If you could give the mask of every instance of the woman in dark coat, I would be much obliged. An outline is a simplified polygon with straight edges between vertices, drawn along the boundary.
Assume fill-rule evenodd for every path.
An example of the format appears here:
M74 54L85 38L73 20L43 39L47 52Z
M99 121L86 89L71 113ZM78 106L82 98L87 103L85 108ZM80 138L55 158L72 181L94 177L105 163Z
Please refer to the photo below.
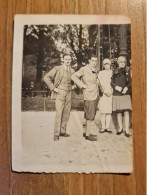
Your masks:
M131 79L130 72L128 67L126 67L126 61L125 57L121 56L117 59L118 67L114 72L111 81L111 85L113 88L113 94L112 107L112 111L117 113L117 119L119 127L119 129L117 133L117 135L120 135L124 130L126 137L130 137L129 127L130 125L130 121L129 117L130 117L129 113L132 109L131 102L131 98L130 93L131 95ZM124 116L124 125L125 127L123 131L123 114Z

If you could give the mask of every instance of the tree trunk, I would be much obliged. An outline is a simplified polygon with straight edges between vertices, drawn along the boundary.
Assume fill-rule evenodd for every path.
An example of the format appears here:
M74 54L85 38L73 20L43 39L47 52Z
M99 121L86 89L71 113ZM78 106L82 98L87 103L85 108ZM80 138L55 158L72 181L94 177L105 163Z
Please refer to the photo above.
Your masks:
M44 63L44 35L42 30L40 28L39 34L39 38L38 42L39 40L38 49L38 53L37 66L36 81L36 85L39 90L41 87L42 72L42 67Z
M83 60L82 51L82 25L80 25L79 29L80 27L79 32L79 37L78 35L79 41L79 49L77 61L78 61L78 66L79 64L78 68L80 69L82 65Z
M98 69L96 70L101 70L100 61L100 25L97 26L97 31L98 37L96 51L98 59L98 63L96 68Z
M120 28L120 55L125 57L126 59L127 57L127 25L121 25Z

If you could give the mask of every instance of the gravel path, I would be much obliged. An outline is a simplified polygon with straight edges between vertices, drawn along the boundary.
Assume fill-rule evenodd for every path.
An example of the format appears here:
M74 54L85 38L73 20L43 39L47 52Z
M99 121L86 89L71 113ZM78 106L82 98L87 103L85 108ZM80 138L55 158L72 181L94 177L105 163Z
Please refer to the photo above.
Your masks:
M54 120L55 112L22 112L22 157L23 171L42 172L108 172L130 172L132 169L132 137L130 138L125 137L124 134L117 136L113 124L111 126L114 133L110 134L106 133L102 134L99 133L100 122L99 120L100 116L98 111L92 128L94 134L97 134L98 141L92 142L84 139L83 135L83 127L84 121L83 116L83 112L76 112L72 111L70 117L67 128L67 132L71 136L67 138L61 136L59 141L53 141L53 134Z

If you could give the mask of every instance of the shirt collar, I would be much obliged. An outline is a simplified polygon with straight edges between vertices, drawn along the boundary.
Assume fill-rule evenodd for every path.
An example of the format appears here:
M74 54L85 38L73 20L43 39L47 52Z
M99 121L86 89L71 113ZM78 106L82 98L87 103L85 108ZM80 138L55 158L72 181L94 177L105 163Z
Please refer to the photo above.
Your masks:
M93 73L97 73L97 70L94 68L89 64L89 66Z
M64 69L68 71L70 70L70 67L65 65L64 64Z

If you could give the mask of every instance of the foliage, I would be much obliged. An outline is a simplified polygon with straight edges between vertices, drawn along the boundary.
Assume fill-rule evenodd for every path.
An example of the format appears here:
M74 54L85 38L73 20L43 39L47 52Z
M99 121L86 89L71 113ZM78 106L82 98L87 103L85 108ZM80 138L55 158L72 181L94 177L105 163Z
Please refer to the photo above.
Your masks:
M110 58L114 64L116 59L119 55L120 51L120 25L100 25L102 26L94 25L79 25L24 25L24 48L23 52L24 56L23 62L25 67L25 56L30 55L35 56L34 60L32 64L36 69L36 80L35 82L39 89L41 87L42 77L44 71L48 71L55 65L59 65L62 61L62 57L63 53L70 53L72 57L72 63L73 67L77 63L78 69L88 63L89 56L93 53L98 55L100 58L100 65L104 58ZM127 30L127 38L126 36L128 47L128 59L130 59L130 29L128 25ZM100 48L100 52L98 52L98 48Z

